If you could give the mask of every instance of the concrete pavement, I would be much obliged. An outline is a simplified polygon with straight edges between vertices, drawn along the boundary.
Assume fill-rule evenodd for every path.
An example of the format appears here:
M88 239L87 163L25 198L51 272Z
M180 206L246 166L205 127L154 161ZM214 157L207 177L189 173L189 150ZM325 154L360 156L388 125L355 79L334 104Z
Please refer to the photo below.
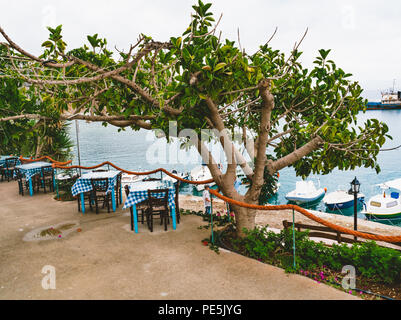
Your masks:
M129 225L130 221L129 210L122 211L120 206L116 213L102 213L98 215L89 211L84 215L77 210L77 202L60 202L53 199L52 195L40 193L33 196L19 196L17 182L0 182L0 299L194 299L198 300L211 299L257 300L348 299L359 299L354 296L299 275L287 274L281 269L223 250L217 254L202 244L201 240L209 236L211 231L197 228L205 223L198 216L183 216L175 232L170 225L167 232L156 222L154 232L150 234L145 225L140 225L138 235L131 231ZM56 240L25 242L23 236L34 229L72 221L78 223L81 231L72 232L66 237ZM54 266L56 271L56 289L44 290L41 283L45 275L42 270L45 265Z

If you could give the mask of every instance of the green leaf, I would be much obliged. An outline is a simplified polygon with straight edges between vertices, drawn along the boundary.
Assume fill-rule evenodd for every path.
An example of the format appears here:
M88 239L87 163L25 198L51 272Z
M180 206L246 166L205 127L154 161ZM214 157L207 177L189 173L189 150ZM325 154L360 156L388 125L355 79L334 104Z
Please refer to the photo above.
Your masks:
M205 94L201 93L198 94L200 98L204 100L208 98Z
M221 62L217 64L213 71L215 72L221 69L228 64L224 63L226 62Z
M176 42L175 45L178 49L180 46L182 41L182 37L179 37Z
M93 35L95 36L89 36L88 34L87 38L93 48L94 48L98 47L100 40L97 39L98 34Z
M187 48L185 46L182 51L184 59L187 61L189 61L191 57L191 56Z
M321 49L319 51L320 54L324 61L326 59L331 50L332 49L327 50Z
M48 47L49 48L54 45L53 44L51 41L47 40L48 41L43 42L41 46L44 47Z

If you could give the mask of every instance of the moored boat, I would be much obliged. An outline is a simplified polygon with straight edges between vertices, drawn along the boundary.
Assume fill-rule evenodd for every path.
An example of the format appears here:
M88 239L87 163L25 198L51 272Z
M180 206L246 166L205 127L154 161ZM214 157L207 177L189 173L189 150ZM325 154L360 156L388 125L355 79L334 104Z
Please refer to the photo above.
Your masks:
M344 209L349 208L354 206L354 195L344 190L336 190L336 191L329 193L324 196L323 201L326 206L329 210L333 210ZM365 196L361 193L358 193L357 196L358 204L363 202Z
M302 204L307 203L316 202L322 199L327 189L325 188L320 188L320 180L319 183L319 188L316 187L312 180L307 181L296 181L296 189L286 194L285 198L289 201L294 202L298 204Z
M386 219L398 217L401 217L401 202L400 195L399 191L401 190L401 178L399 179L391 180L379 185L378 186L382 189L381 193L374 196L367 201L366 209L361 212L369 219ZM398 191L387 192L385 191L389 189L394 189Z

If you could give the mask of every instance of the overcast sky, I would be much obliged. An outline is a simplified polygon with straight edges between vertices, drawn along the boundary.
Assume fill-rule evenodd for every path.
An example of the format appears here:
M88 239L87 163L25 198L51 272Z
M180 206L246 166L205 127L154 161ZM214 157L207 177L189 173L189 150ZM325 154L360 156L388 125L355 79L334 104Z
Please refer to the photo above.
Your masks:
M275 48L289 52L293 46L302 36L306 28L310 29L300 49L304 52L302 60L306 66L310 66L319 49L332 49L330 56L343 70L353 74L365 90L365 96L371 100L380 100L380 91L392 87L394 78L396 89L401 89L401 2L397 0L374 1L366 0L343 1L291 0L250 0L244 1L214 0L212 8L216 21L222 12L223 17L218 29L222 31L222 37L237 40L237 28L239 28L242 45L248 53L252 53L269 38L277 25L278 31L271 44ZM56 26L62 23L64 39L70 50L87 42L86 36L98 33L100 37L107 38L110 48L127 49L130 43L134 43L140 32L152 36L155 40L166 41L171 36L180 36L190 22L191 6L196 2L189 0L132 0L128 1L122 0L71 0L67 1L53 0L1 0L0 24L14 41L25 49L37 55L41 52L41 43L47 39L48 32L45 26Z

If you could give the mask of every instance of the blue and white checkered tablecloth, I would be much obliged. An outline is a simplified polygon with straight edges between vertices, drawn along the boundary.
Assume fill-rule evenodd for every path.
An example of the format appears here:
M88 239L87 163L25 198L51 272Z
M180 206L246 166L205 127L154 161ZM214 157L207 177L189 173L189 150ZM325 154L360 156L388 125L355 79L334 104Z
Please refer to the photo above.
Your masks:
M75 196L81 193L84 193L92 190L92 186L91 179L108 179L108 186L107 193L111 192L114 188L117 180L117 177L120 172L121 171L108 171L106 172L91 172L83 174L76 182L72 187L71 192L72 190L72 195Z
M24 175L27 180L31 179L34 176L41 173L41 169L44 168L49 171L52 170L52 165L50 164L51 163L38 161L39 162L34 162L26 164L24 164L16 166L17 169Z
M168 200L168 204L171 209L175 209L175 187L164 183L159 182L155 181L150 181L148 182L138 182L130 185L130 192L124 204L123 209L128 208L147 199L148 199L148 190L161 189L169 189ZM161 194L156 197L162 198L165 195Z

